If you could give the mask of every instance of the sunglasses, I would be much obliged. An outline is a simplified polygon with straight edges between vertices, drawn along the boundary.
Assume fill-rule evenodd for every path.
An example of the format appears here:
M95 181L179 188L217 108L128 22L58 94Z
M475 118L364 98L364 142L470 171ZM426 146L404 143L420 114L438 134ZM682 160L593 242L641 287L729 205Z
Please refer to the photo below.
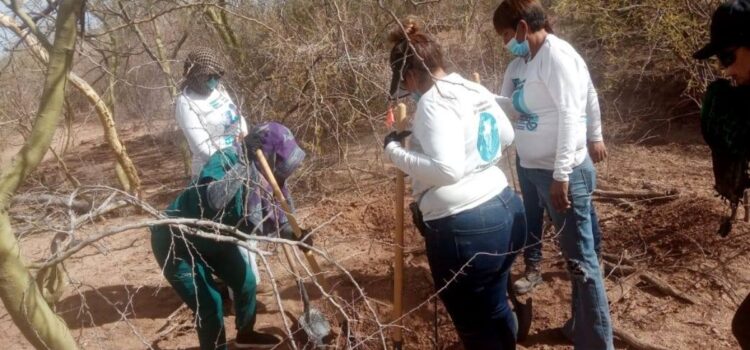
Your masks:
M214 79L218 80L222 78L223 74L214 74L216 73L208 75L208 80Z
M727 68L734 64L736 60L736 49L730 49L717 53L717 55L716 55L721 65L725 68Z

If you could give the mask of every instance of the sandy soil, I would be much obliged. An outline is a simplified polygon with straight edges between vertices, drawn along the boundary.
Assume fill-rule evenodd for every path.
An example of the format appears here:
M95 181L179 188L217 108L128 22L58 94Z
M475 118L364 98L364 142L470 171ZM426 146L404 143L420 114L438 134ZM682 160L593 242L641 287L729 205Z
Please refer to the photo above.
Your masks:
M661 293L649 285L610 276L606 281L615 325L637 336L640 340L670 349L737 349L729 328L733 311L750 290L750 226L738 222L728 239L714 234L727 207L713 196L708 148L693 141L658 145L610 145L610 159L599 167L599 188L614 190L680 190L679 198L656 203L635 203L634 209L628 211L609 203L597 203L604 234L604 252L629 256L640 270L658 276L701 302L694 306ZM181 327L160 337L160 331L191 317L187 312L178 312L181 302L164 280L152 256L146 229L121 233L75 255L64 264L71 282L56 309L85 349L197 349L195 330ZM369 304L381 322L387 321L392 297L392 172L378 159L379 147L366 144L348 151L346 164L315 156L293 187L304 226L319 227L315 243L347 269L366 293ZM406 240L406 280L405 308L410 313L404 320L407 349L438 348L460 349L451 323L443 307L429 299L434 293L421 237L407 221ZM162 209L186 183L174 134L158 124L125 127L121 134L142 176L146 200ZM569 349L573 348L557 331L570 314L570 283L554 240L545 243L544 277L546 282L533 293L535 315L529 339L518 347L529 349ZM115 186L112 158L99 135L93 131L88 135L79 135L74 148L64 159L82 183ZM349 313L359 316L351 328L363 339L375 329L374 318L351 282L330 264L323 263L332 292ZM279 253L271 257L271 269L279 280L280 298L287 314L295 317L303 313L297 288ZM55 189L64 192L67 186L53 158L43 164L23 190ZM259 328L282 335L284 327L273 293L259 295ZM81 238L106 228L147 219L141 214L127 209L86 226L78 234ZM45 232L23 236L20 243L27 262L47 256L52 234ZM30 349L4 310L0 306L0 344L7 349ZM334 315L332 308L310 284L314 306ZM55 217L17 207L11 212L16 216ZM229 340L234 338L233 316L226 316ZM380 348L377 337L365 342L363 348ZM19 220L13 226L18 230L29 226ZM515 268L516 277L523 267L520 261ZM296 337L300 346L306 345L302 336ZM617 349L627 348L626 344L617 341Z

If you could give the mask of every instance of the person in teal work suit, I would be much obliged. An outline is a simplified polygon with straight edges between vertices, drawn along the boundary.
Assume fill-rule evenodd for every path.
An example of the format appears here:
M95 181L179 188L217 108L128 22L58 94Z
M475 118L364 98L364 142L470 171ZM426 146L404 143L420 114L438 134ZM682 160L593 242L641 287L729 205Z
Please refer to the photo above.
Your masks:
M165 214L170 217L205 219L235 227L246 233L261 234L279 233L284 238L294 237L286 216L271 196L271 188L262 176L254 156L256 149L262 149L286 198L291 198L285 186L286 180L300 165L305 156L289 129L278 123L272 122L256 126L245 139L241 150L231 147L218 151L211 156L196 179L170 204ZM180 297L196 315L196 324L201 349L227 349L223 319L222 298L212 275L219 276L234 292L237 335L235 342L237 348L270 348L279 344L280 340L275 336L259 332L254 329L256 317L256 280L249 266L245 261L237 245L183 233L179 229L165 225L151 227L151 238L153 253L165 277Z

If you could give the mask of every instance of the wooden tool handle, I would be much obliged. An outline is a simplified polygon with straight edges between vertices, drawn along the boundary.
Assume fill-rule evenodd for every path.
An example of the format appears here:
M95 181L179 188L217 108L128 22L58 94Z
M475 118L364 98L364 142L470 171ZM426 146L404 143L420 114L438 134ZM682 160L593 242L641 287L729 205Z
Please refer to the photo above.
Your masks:
M291 208L283 194L261 149L257 149L256 152L256 156L260 164L262 173L272 187L276 199L280 204L287 217L287 219L297 239L302 238L302 232L292 212ZM321 275L321 269L311 250L304 254L313 272L317 275ZM319 282L323 282L322 277Z
M396 224L394 242L394 292L393 321L402 317L403 313L404 257L404 240L403 236L404 230L404 208L405 186L404 173L397 169L395 196L394 195ZM395 117L396 127L399 132L406 130L406 104L400 103L397 108L397 112ZM393 335L394 348L400 349L403 341L402 328L399 326L402 322L398 322Z

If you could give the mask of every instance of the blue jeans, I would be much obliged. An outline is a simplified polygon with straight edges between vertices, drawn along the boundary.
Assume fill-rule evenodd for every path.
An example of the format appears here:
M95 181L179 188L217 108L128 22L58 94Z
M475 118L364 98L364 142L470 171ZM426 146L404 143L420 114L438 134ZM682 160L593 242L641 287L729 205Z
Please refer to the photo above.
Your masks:
M541 202L548 212L560 236L560 244L562 252L567 261L567 267L571 276L572 290L572 317L575 323L574 338L575 349L613 349L612 330L610 315L604 282L595 251L595 239L592 230L591 196L596 186L596 171L591 160L587 157L582 164L574 168L569 177L569 197L572 207L565 212L558 212L553 208L550 196L550 188L553 181L553 171L540 169L523 169L525 179L521 185L527 187L523 193L525 208L531 208ZM541 237L541 230L533 232L539 227L530 227L529 236ZM537 222L536 214L542 211L532 211L531 215L527 214L530 223Z
M503 192L475 208L447 217L425 222L425 238L427 255L436 290L440 291L439 295L452 319L464 347L469 350L480 349L515 349L516 326L507 297L509 272L517 250L522 249L526 227L522 201L510 188L506 188Z
M520 162L517 157L516 164L517 173L524 202L524 207L527 219L527 236L524 251L524 262L526 267L537 266L541 263L542 259L543 222L544 206L535 186L529 181L526 168L521 167ZM595 208L592 202L591 209L591 219L592 233L594 241L594 250L599 257L601 253L601 233L598 218Z

